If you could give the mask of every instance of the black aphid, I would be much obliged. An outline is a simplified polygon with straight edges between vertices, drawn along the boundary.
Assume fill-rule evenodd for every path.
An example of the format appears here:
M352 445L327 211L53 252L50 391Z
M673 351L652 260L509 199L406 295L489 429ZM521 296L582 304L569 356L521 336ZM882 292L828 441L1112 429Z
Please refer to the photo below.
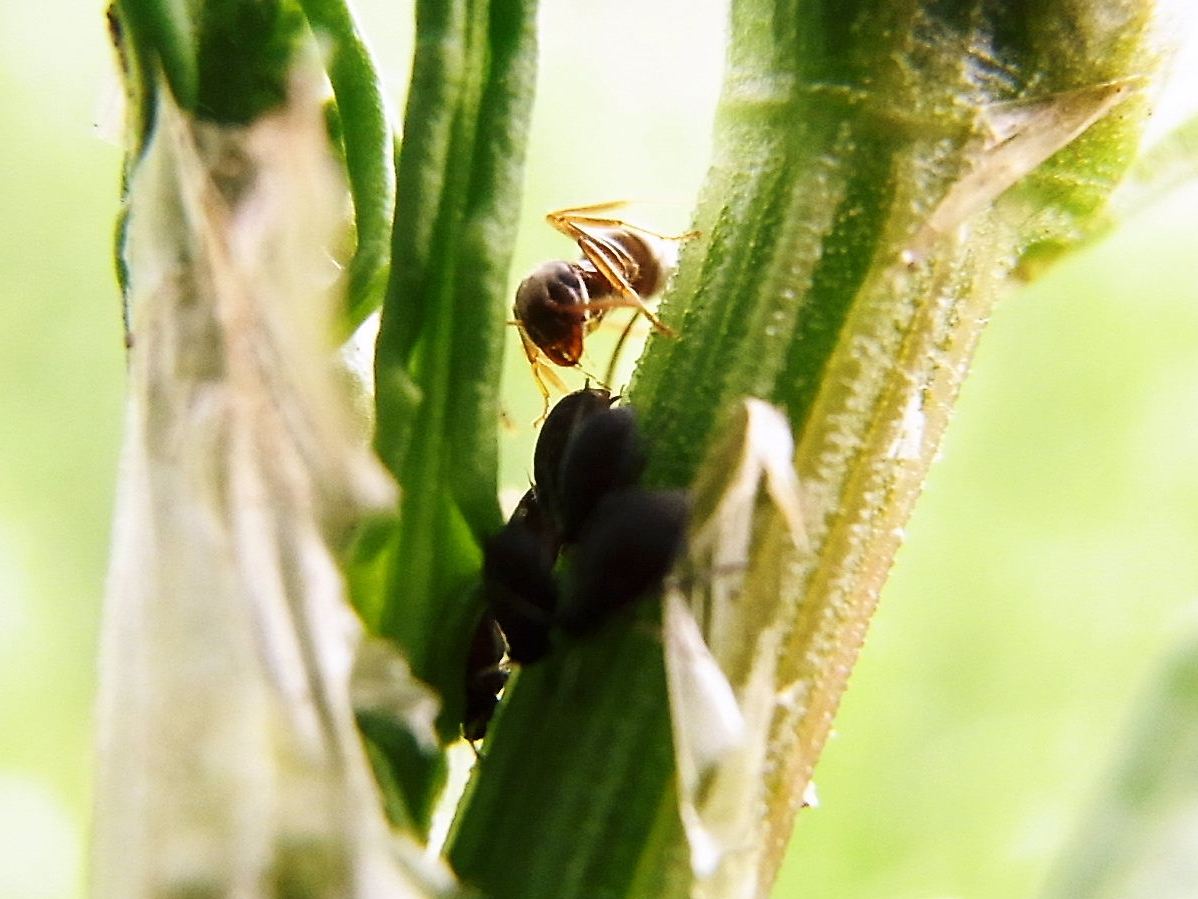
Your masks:
M651 491L637 486L646 464L646 449L631 408L612 408L612 397L607 390L583 389L563 398L547 417L534 452L535 486L524 495L505 527L484 543L483 592L488 609L506 640L510 660L531 665L550 651L555 631L578 636L598 626L615 611L657 590L683 550L689 505L684 491ZM477 711L486 706L486 716L479 718L482 733L492 708L480 683Z
M572 586L555 622L568 633L582 634L596 627L614 612L657 590L684 549L689 500L685 491L655 491L633 488L609 494L600 501L585 524L571 558Z
M538 520L527 508L524 516L515 516L497 533L487 540L484 547L483 583L484 599L507 640L511 660L526 664L536 661L548 653L550 628L558 606L557 584L553 574L555 554L548 546L544 535L532 524ZM526 497L528 508L537 509L535 497Z
M632 408L627 407L603 409L581 421L573 430L560 463L560 489L556 510L563 543L572 543L578 540L592 513L604 497L637 484L644 469L646 461L645 450Z
M533 472L535 484L534 490L543 512L560 531L561 526L560 517L562 491L562 465L575 432L590 418L609 409L613 400L608 390L587 388L568 395L556 404L544 422L534 450Z
M495 618L490 612L486 610L481 618L472 637L467 656L465 676L465 702L462 721L462 733L465 739L473 743L480 741L484 738L498 702L498 697L510 675L503 662L506 651L506 643Z

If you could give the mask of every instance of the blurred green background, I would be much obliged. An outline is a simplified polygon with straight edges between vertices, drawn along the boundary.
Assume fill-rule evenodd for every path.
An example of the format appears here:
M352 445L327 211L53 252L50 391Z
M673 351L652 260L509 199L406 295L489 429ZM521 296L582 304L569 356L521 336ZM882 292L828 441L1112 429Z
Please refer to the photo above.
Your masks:
M1170 651L1198 633L1198 233L1193 186L1068 261L999 306L903 549L817 776L821 806L803 814L776 896L930 899L1036 896L1064 846L1104 794L1104 779L1128 737L1131 714ZM0 173L5 210L0 255L5 276L0 351L0 897L58 899L83 895L96 639L121 426L123 351L110 255L118 182L118 94L100 5L53 1L0 6ZM548 208L621 197L661 201L652 224L679 227L704 172L723 51L723 3L542 0L543 64L528 163L528 192L512 282L544 258L573 255L572 248L539 222ZM523 489L538 401L513 333L505 389L504 482ZM361 11L399 110L408 72L411 26L409 4L371 0ZM1198 91L1198 66L1182 56L1156 127L1163 130ZM601 371L607 355L596 348L592 368Z

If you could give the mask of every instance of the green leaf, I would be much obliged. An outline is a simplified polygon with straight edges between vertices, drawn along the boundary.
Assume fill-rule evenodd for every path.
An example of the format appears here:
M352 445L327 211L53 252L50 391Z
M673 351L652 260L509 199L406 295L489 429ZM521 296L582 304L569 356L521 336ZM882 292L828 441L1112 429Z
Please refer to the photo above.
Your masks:
M654 444L648 480L667 487L691 485L727 411L747 396L763 397L784 410L793 432L810 550L781 551L780 521L763 525L747 567L748 589L774 591L790 612L775 669L780 698L769 733L761 828L741 887L748 896L769 888L909 512L934 454L979 333L1000 291L1024 258L1057 254L1085 236L1133 156L1146 108L1140 88L1153 69L1145 35L1150 3L1125 0L1093 9L1066 2L999 4L971 0L905 3L736 0L733 9L729 64L717 119L715 156L693 224L703 236L687 246L661 316L681 337L653 336L628 394ZM450 856L460 875L495 896L682 896L704 886L693 884L675 798L656 603L527 670L510 689L454 835Z
M507 279L519 205L525 137L535 76L535 3L530 0L425 0L417 6L417 44L398 170L398 195L392 251L393 260L376 349L376 449L402 488L399 523L384 551L386 595L371 623L402 646L417 675L441 692L444 705L438 728L446 740L457 738L462 705L465 650L479 601L474 592L481 564L480 540L500 524L496 484L499 369L507 308Z
M189 109L194 106L198 90L198 69L195 33L196 25L186 4L177 0L119 0L108 9L110 32L121 58L126 88L132 100L131 109L138 111L132 116L137 127L128 144L128 152L139 152L149 133L152 124L154 92L157 88L161 71L180 108Z
M298 43L305 35L304 18L298 6L290 0L207 0L201 3L186 3L181 0L117 0L115 7L141 73L140 85L143 89L156 80L149 73L159 66L179 106L201 119L228 124L247 124L264 112L281 104L286 99L293 56Z
M340 132L354 206L356 249L349 270L342 335L347 336L380 304L388 273L395 192L394 135L380 78L368 48L348 6L341 0L300 0L312 30L328 44L326 66L336 99Z
M1192 895L1198 878L1198 861L1193 852L1193 828L1198 809L1198 648L1191 644L1174 657L1136 715L1137 720L1125 755L1114 776L1100 785L1101 802L1085 817L1082 833L1064 861L1062 872L1046 896L1098 899L1178 899Z
M197 78L194 114L199 118L229 124L247 124L282 103L288 95L294 55L299 42L308 36L302 12L295 0L204 0L194 20Z
M153 99L145 87L154 84L160 66L179 105L203 119L243 125L284 101L297 42L306 37L305 23L321 39L339 114L340 134L355 212L356 250L349 266L345 318L337 328L346 337L380 302L388 271L395 190L394 137L378 73L351 12L342 0L254 0L212 0L195 4L156 0L120 0L110 11L110 23L123 63L132 106L136 111L131 146L139 147L153 119ZM124 51L130 41L135 52Z
M154 129L163 89L169 89L173 102L198 120L231 125L248 125L263 114L282 105L287 98L296 59L308 35L303 14L293 0L211 0L189 3L178 0L116 0L108 10L108 26L122 69L128 112L125 141L126 155L122 177L122 195L126 204L129 179ZM130 329L128 273L122 252L126 237L126 214L123 210L116 227L116 268L125 303L123 311L127 341Z

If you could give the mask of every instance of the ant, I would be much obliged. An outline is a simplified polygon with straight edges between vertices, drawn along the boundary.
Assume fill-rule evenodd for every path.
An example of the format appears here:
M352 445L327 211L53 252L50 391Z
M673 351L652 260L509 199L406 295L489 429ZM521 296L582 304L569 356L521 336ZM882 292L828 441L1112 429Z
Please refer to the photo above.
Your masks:
M694 230L677 236L663 235L620 219L613 214L628 204L624 200L557 210L546 215L547 224L579 245L583 258L574 262L559 260L542 263L517 288L513 312L528 361L547 413L551 386L565 394L568 388L544 360L565 367L578 367L582 356L584 337L595 329L609 308L632 308L645 316L656 330L670 337L675 333L658 319L645 302L663 289L676 261L677 243L698 236Z

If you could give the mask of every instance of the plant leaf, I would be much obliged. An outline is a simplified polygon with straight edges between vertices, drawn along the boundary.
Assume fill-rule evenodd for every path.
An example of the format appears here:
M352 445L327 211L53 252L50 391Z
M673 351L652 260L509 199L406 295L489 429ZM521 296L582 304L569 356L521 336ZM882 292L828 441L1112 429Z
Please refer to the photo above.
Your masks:
M300 0L305 14L316 35L328 41L326 67L335 95L349 183L354 205L356 248L349 267L344 320L339 329L342 336L348 336L381 302L389 268L395 197L395 139L381 80L366 43L348 6L341 0Z
M756 582L752 576L781 567L778 561L761 562L762 553L787 558L790 566L807 547L798 486L792 466L794 447L786 420L779 411L757 400L747 400L734 414L699 471L690 531L688 559L679 582L667 586L663 614L663 632L680 816L689 844L696 896L724 897L757 895L757 851L763 844L761 833L767 738L777 705L783 700L776 678L778 652L788 619L795 613L785 605L786 594ZM785 539L781 545L750 545L772 515L784 522Z
M516 227L526 132L535 75L535 3L530 0L423 0L417 6L417 47L400 157L391 271L376 350L376 449L402 488L399 521L372 559L359 557L358 566L381 564L385 586L383 607L369 612L371 598L362 598L373 627L401 645L418 677L433 686L444 699L438 730L446 742L459 737L467 643L481 606L475 591L481 566L481 539L499 528L497 473L498 381L508 300L507 279Z

